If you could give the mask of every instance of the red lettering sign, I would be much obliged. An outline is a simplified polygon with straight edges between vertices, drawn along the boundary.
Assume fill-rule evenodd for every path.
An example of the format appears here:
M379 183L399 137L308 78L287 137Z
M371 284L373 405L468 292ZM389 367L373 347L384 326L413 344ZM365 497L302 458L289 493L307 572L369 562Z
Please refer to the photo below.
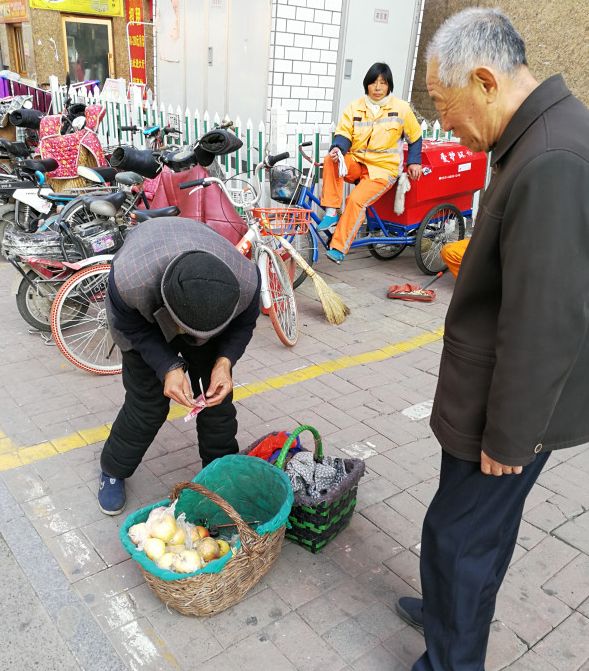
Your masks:
M146 69L145 31L142 24L145 20L143 13L143 4L142 0L126 0L128 27L128 36L130 49L131 69L131 83L147 84Z

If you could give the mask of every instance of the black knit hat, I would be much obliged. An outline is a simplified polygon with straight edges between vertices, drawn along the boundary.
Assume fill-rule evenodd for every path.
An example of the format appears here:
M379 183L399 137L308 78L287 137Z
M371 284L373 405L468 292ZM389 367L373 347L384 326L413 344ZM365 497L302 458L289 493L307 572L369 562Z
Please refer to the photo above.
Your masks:
M190 251L182 254L173 259L165 270L161 287L163 299L173 319L188 332L196 335L209 333L218 330L233 317L240 295L240 286L232 270L221 260L208 252L198 251Z

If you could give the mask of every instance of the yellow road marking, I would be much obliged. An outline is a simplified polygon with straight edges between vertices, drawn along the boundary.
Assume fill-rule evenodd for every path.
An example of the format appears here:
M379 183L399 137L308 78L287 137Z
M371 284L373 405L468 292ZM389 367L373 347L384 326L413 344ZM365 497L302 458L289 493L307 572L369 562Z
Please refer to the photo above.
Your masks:
M239 386L234 391L234 400L239 401L252 396L299 383L341 370L359 365L377 362L409 352L441 339L443 332L443 327L432 331L423 333L415 337L374 350L355 355L345 356L308 366L292 372L268 378L265 380ZM22 465L41 460L65 452L105 440L109 433L111 424L107 424L97 427L86 429L36 445L24 447L18 447L0 430L0 471L10 470ZM173 420L183 417L187 411L184 406L172 405L167 420Z

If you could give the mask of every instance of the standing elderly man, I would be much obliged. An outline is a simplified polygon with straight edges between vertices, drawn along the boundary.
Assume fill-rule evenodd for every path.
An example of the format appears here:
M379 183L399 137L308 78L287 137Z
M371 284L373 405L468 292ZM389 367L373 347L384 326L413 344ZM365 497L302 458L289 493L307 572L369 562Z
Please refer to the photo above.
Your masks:
M496 598L515 546L525 500L552 451L589 442L589 385L589 186L589 111L567 88L561 76L554 76L539 84L528 70L523 40L503 13L490 9L468 9L448 19L437 32L428 48L427 87L446 131L452 130L473 151L492 151L492 178L482 200L471 242L466 251L446 319L443 351L431 425L443 449L439 488L430 505L423 526L421 552L422 599L401 598L398 613L425 632L426 652L413 666L413 671L482 671Z
M260 277L256 266L223 237L203 224L185 218L165 217L145 221L130 233L114 260L109 277L107 313L111 334L123 353L122 381L127 395L102 451L98 503L104 514L118 515L125 506L125 479L132 475L167 417L170 399L189 407L196 405L193 395L202 383L207 405L197 416L198 444L203 467L216 458L238 452L236 410L232 402L232 368L251 340L259 313Z

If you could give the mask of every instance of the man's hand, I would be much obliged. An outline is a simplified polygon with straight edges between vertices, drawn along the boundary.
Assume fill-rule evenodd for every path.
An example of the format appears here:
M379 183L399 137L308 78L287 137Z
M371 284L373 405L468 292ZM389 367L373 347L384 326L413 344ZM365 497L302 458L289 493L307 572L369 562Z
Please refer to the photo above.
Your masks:
M191 387L189 380L182 367L178 367L170 371L165 375L164 382L164 395L182 405L189 407L193 407L195 403Z
M502 464L492 459L483 451L481 451L481 472L486 475L490 475L499 476L511 474L522 474L523 466L511 466Z
M209 388L206 390L205 395L207 406L214 406L220 404L233 389L233 384L231 372L231 363L229 359L225 357L220 357L216 362L212 370Z
M328 153L332 160L334 161L338 161L338 158L340 151L338 147L333 147Z
M411 164L407 166L407 173L412 180L419 180L422 173L422 166L419 164Z

